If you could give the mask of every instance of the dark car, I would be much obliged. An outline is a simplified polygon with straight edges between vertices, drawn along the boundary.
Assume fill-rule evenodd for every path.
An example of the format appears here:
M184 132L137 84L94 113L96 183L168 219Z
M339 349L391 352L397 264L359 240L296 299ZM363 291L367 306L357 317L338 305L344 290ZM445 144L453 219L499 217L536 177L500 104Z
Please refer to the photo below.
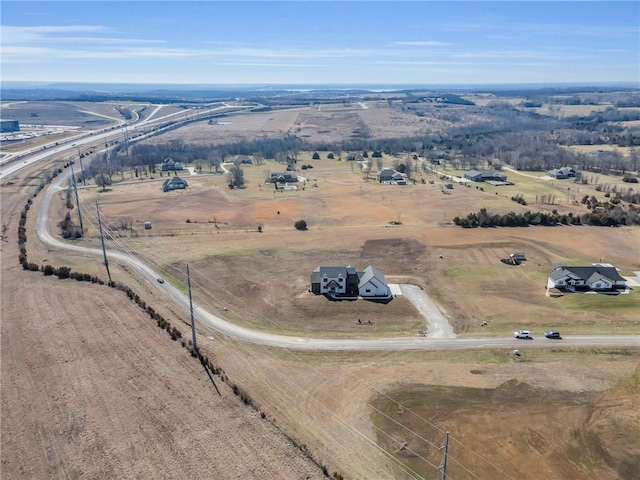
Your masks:
M544 334L546 338L553 339L560 339L562 338L559 331L551 330L553 331L548 331Z
M159 277L158 279L157 277L157 282L161 284L165 283L164 279Z

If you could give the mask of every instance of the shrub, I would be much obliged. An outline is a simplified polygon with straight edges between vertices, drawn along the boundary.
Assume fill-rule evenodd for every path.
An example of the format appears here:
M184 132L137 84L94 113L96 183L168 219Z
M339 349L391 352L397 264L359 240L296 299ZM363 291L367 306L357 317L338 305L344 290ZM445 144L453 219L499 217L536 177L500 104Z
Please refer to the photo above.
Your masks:
M307 224L305 220L298 220L294 225L295 228L300 231L304 231L308 229Z

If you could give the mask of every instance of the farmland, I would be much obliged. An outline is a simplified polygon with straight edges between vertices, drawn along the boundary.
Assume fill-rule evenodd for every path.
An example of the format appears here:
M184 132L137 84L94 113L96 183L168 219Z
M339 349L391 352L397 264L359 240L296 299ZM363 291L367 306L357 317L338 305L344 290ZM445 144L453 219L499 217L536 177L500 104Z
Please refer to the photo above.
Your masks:
M296 190L278 192L264 181L268 173L285 169L274 158L244 167L245 188L228 189L227 176L194 169L180 174L190 183L186 191L162 192L160 172L139 177L127 168L104 190L91 181L79 190L81 203L93 206L99 201L103 221L115 236L107 247L136 253L173 284L185 288L184 266L190 265L196 305L235 323L264 332L327 338L417 337L426 325L406 299L399 297L386 305L362 301L334 302L308 294L309 273L319 265L377 266L390 282L419 284L438 305L460 336L510 336L513 329L530 328L536 337L551 327L568 334L638 333L639 288L619 296L585 295L545 296L544 285L552 263L587 264L603 260L617 266L625 277L638 272L638 226L611 228L584 226L466 229L455 226L452 219L484 208L497 213L537 210L584 213L589 210L578 200L585 195L607 198L598 185L623 185L619 176L599 174L585 183L550 180L538 171L505 171L513 185L495 187L485 184L447 188L448 175L463 173L452 164L417 170L412 185L386 185L375 181L375 161L369 175L343 154L328 159L329 151L321 150L317 161L309 150L296 152L297 165L313 166L297 173L308 180ZM501 351L299 353L242 344L200 327L202 346L275 422L306 445L325 464L349 478L372 478L372 472L383 471L388 477L405 478L401 465L426 472L423 458L436 465L443 432L429 425L445 428L460 442L451 455L481 478L631 478L639 446L632 427L637 406L638 348L608 349L522 348L521 360ZM446 119L418 116L380 101L368 107L305 108L229 116L224 124L196 123L149 140L156 145L177 140L219 145L252 137L289 134L333 142L341 135L379 137L383 131L409 136L421 131L441 131L456 123ZM188 434L160 436L163 447L198 434L190 418L177 412L178 401L155 390L161 381L170 389L189 390L193 381L200 387L189 398L205 399L205 382L187 358L171 364L173 342L144 329L132 306L120 307L121 297L97 295L84 286L63 310L74 321L68 325L50 324L46 334L59 346L80 326L84 308L98 308L113 327L97 321L85 327L101 333L93 354L101 356L112 350L114 364L138 364L162 380L134 380L134 385L167 403ZM30 232L29 259L40 264L49 263L103 275L98 259L83 255L73 256L42 245ZM186 332L188 319L148 284L135 280L126 267L113 262L114 277L138 290ZM49 309L60 309L64 283L35 275ZM12 305L12 316L44 320L35 297L29 297L29 314L20 311L3 279L3 304ZM42 407L73 412L69 439L82 422L82 401L52 402ZM86 210L87 233L77 244L97 246L99 237L92 208ZM52 232L67 211L63 190L49 218ZM26 285L30 274L5 265L8 248L3 247L3 273L20 279L15 288ZM84 461L69 467L64 439L59 439L54 463L71 471ZM381 164L391 167L405 161L412 152L384 153ZM140 335L161 361L146 363L135 340ZM500 259L515 251L525 253L528 259L519 266L505 266ZM508 419L531 414L533 426L514 424ZM486 117L474 108L464 120L470 125ZM611 438L619 430L629 442L619 449ZM293 478L307 467L297 464L280 476ZM375 439L385 453L360 440L360 434ZM80 457L105 454L87 444ZM560 450L556 457L545 458L550 441ZM91 396L89 387L68 387L79 395ZM19 193L19 185L3 186L3 195ZM304 218L309 230L297 231L293 224ZM510 200L519 193L527 199L526 207ZM477 455L489 441L494 451L489 455ZM120 346L112 342L110 331L125 338ZM453 478L471 478L458 465ZM19 418L3 416L3 430ZM83 329L74 345L90 341ZM168 379L184 375L184 384L173 385ZM83 373L75 362L66 376ZM134 472L151 472L135 464L128 463ZM26 445L29 433L22 433L17 444ZM104 425L89 430L111 435ZM19 335L3 326L3 352L7 333ZM3 472L19 469L3 461ZM58 365L54 351L49 351L50 364ZM358 325L358 318L372 320L372 325ZM455 106L456 115L464 114L464 107ZM264 455L280 461L276 451ZM133 317L134 330L123 318ZM133 411L132 419L149 413ZM555 202L537 201L543 195ZM556 439L559 428L568 433ZM53 421L47 428L63 428ZM151 231L142 227L151 220Z

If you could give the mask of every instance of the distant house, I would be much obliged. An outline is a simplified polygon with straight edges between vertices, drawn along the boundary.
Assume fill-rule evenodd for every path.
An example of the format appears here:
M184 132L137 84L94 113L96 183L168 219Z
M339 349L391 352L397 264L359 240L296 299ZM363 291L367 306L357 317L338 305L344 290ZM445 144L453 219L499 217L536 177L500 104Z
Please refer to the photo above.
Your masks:
M293 172L286 171L288 172L271 172L268 182L271 183L294 183L299 181L298 176Z
M570 167L564 167L548 171L548 175L554 178L559 179L566 179L572 177L576 177L577 172L574 168Z
M188 183L179 176L174 176L163 181L162 188L164 192L180 189L185 189L188 187Z
M234 165L251 164L253 163L251 158L249 156L243 155L239 155L234 159L233 163Z
M548 278L547 289L554 288L567 291L608 291L622 289L626 289L626 280L618 274L617 268L612 265L596 263L590 266L569 266L558 264L553 266Z
M486 171L468 170L464 175L464 177L472 181L477 182L486 182L491 181L504 182L507 180L507 176L499 172L495 171Z
M377 178L380 183L386 183L403 185L407 185L407 180L405 175L390 168L385 168L377 173Z
M334 298L347 297L351 298L358 297L377 299L390 299L392 294L383 274L374 267L370 265L362 271L357 271L354 267L350 266L318 267L312 273L310 278L311 292L320 295L326 295Z
M349 161L363 161L364 159L364 157L362 153L357 152L353 152L353 153L348 154L347 159Z
M184 168L180 162L176 162L174 161L170 158L165 158L167 159L164 159L161 165L161 170L164 171L180 171L184 169Z

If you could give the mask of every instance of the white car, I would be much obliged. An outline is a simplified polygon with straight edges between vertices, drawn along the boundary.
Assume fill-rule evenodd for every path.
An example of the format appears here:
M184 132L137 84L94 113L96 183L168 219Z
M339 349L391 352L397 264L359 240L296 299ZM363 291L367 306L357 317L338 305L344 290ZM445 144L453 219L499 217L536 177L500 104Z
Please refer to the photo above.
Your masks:
M532 339L530 332L531 331L525 330L519 330L521 331L514 332L514 337L520 339Z

